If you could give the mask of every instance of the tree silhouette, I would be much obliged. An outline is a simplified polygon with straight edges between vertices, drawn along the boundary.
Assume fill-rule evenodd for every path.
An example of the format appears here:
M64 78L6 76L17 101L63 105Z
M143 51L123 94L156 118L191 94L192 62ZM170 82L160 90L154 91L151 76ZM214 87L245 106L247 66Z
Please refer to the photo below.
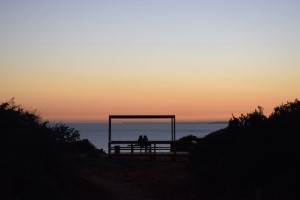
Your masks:
M218 195L214 198L224 198L229 190L232 196L229 199L243 199L249 197L255 198L255 192L257 188L262 191L264 199L272 199L276 198L281 199L300 197L298 190L297 184L300 177L300 147L299 143L300 139L300 103L297 98L294 102L289 102L276 107L270 116L266 117L263 112L263 108L259 107L251 113L237 117L233 116L229 121L228 127L210 134L203 138L194 149L191 156L191 167L193 174L197 177L200 190L211 198L212 195Z
M264 109L260 106L259 105L257 110L256 108L255 111L251 113L247 113L246 115L240 114L242 115L238 118L237 118L233 116L232 117L229 121L229 128L236 127L253 127L258 126L264 123L264 121L268 118L264 115L263 111Z
M34 111L29 111L16 104L13 98L12 100L0 104L0 156L1 160L0 171L0 199L5 199L5 193L7 193L7 188L14 187L11 196L12 199L59 199L61 179L71 172L70 170L72 164L67 156L71 152L77 151L70 151L70 147L75 148L79 145L70 145L78 141L80 136L78 131L66 125L61 123L51 126L49 122L41 120L40 116ZM85 149L87 149L88 144L85 140Z
M61 141L68 142L75 142L79 140L80 139L80 135L78 130L75 130L75 129L68 126L62 123L57 123L59 124L55 124L53 128L52 126L52 130L54 133L56 138Z

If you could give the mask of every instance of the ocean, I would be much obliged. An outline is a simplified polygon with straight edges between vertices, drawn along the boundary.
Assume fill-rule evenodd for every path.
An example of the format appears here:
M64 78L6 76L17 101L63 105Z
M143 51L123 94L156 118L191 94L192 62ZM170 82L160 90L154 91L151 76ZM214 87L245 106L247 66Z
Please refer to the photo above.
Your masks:
M160 123L152 122L145 122L129 123L112 123L112 140L137 140L140 135L147 135L149 140L171 140L171 124L164 122ZM80 132L80 139L87 139L99 149L104 149L107 153L108 145L108 123L65 123L74 128ZM176 122L176 139L189 135L193 135L201 138L214 131L227 127L228 123L219 122L215 123L209 122L190 122Z

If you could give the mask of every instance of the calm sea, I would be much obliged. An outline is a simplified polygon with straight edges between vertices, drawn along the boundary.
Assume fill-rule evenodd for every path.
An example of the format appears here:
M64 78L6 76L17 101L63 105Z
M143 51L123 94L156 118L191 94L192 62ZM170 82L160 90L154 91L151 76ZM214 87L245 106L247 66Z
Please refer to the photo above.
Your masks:
M171 140L171 127L170 123L137 122L139 123L113 123L112 128L112 140L137 140L140 135L147 135L149 140ZM98 148L107 151L108 147L108 123L65 123L68 125L76 129L80 132L81 139L88 139L92 143ZM201 138L214 131L227 127L228 123L211 123L201 122L197 123L177 122L176 125L176 139L189 135L194 135Z

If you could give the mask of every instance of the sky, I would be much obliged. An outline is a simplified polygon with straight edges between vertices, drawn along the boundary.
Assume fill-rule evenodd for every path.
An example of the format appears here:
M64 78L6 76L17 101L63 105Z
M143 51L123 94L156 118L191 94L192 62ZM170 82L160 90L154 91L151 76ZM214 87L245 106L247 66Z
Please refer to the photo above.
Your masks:
M237 116L251 112L258 106L264 107L267 115L271 113L272 109L276 106L300 97L300 1L295 0L149 0L40 0L0 0L0 101L4 102L15 96L15 101L31 111L36 109L43 119L54 121L100 121L107 120L109 114L174 114L179 121L228 121L233 114Z

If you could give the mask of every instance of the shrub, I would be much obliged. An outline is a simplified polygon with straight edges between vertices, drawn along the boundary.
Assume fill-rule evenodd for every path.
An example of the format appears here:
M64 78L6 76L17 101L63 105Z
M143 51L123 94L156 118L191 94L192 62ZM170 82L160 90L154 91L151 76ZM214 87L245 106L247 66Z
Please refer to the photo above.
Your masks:
M297 99L293 102L288 102L279 106L275 107L271 115L267 118L263 113L263 109L260 107L253 112L239 117L232 117L227 128L212 133L203 138L197 145L192 153L190 165L193 173L197 178L200 190L204 193L219 194L218 198L226 195L229 189L232 194L247 194L248 197L255 194L255 188L262 188L266 200L275 196L284 197L291 194L300 196L296 186L300 175L300 148L299 144L300 138L300 103ZM240 199L245 198L245 196L239 196L235 199Z
M78 130L75 130L75 129L68 126L62 123L58 123L53 126L55 127L52 127L52 130L57 140L65 142L74 142L79 140L80 139L80 135Z
M14 99L0 104L0 156L1 160L0 171L0 199L3 199L7 188L12 184L13 190L12 199L58 199L61 181L62 177L71 172L70 162L65 153L68 149L70 143L79 141L80 136L78 131L63 124L57 124L52 128L48 122L43 122L36 111L28 111L24 109L19 105L15 104ZM87 145L84 149L88 149ZM88 143L86 140L83 143ZM89 149L92 149L90 144Z

